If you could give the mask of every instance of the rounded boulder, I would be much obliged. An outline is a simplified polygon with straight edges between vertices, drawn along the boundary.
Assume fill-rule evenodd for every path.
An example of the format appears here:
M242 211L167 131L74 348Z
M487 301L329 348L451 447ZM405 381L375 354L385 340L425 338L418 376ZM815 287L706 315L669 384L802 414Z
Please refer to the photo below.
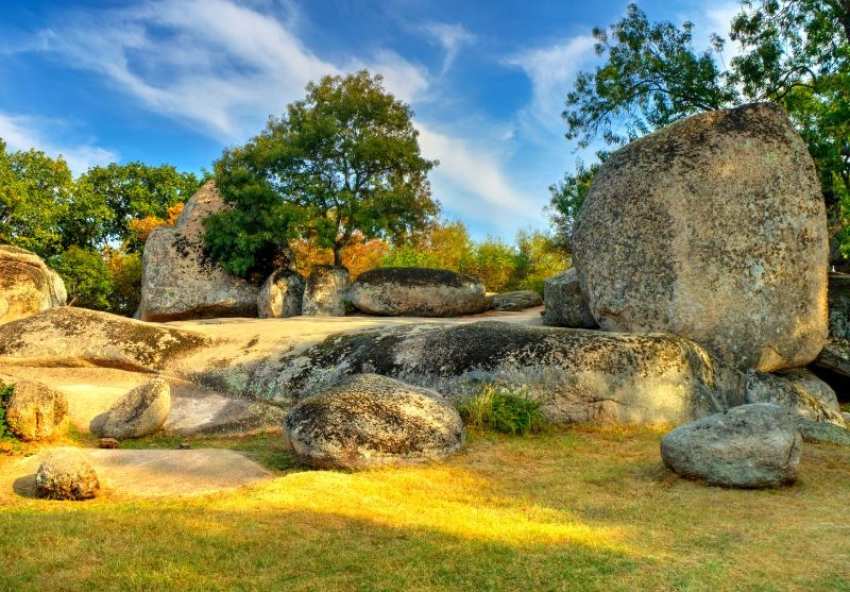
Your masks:
M156 432L163 426L171 411L171 392L169 384L161 379L155 379L132 390L113 404L108 411L92 420L91 431L100 438L113 438L118 440L143 437Z
M35 481L37 497L50 499L79 501L93 498L97 496L100 490L100 483L96 472L92 465L83 453L74 449L60 449L49 453L37 470Z
M42 259L30 251L9 245L0 245L0 323L32 315L54 307L65 305L67 297L65 285L60 276L46 265Z
M302 314L306 316L344 316L346 312L346 295L350 282L350 276L348 270L342 267L328 266L315 266L307 278L303 294Z
M301 315L302 307L304 288L304 282L300 275L295 272L287 270L279 270L271 275L262 286L259 293L257 302L258 314L260 318L286 318Z
M38 441L47 440L59 437L66 433L68 425L68 404L64 394L39 383L27 381L17 381L13 387L13 393L8 402L5 412L7 425L12 434L23 441Z

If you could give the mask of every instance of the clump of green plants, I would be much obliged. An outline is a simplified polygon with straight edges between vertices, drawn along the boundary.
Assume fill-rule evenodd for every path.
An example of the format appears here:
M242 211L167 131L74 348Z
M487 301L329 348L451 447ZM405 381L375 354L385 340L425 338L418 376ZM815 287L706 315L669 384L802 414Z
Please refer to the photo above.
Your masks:
M14 385L7 385L1 382L0 383L0 439L3 439L11 437L11 433L7 426L6 419L6 410L9 400L10 400L14 390Z
M482 387L478 392L462 400L458 407L465 424L476 429L487 430L515 435L523 435L540 432L546 427L547 421L541 409L540 403L530 398L526 392L516 392L504 386L490 384Z

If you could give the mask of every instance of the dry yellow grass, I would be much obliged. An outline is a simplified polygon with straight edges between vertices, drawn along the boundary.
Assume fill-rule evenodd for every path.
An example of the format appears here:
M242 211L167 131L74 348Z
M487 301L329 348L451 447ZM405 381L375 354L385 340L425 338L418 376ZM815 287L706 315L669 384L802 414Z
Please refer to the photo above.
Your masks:
M698 590L850 590L850 454L846 448L806 446L798 485L777 491L737 491L712 488L678 479L662 468L658 454L659 434L648 430L576 429L532 437L473 436L467 451L444 464L351 474L293 469L276 439L212 441L207 444L240 448L278 469L278 478L255 487L203 498L144 501L114 497L76 504L24 499L5 489L0 492L0 590Z

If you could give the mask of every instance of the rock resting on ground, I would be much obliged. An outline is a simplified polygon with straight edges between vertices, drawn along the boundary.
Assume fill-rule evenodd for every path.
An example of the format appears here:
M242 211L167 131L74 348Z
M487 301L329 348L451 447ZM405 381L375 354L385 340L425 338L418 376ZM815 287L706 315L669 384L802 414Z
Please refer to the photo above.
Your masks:
M11 321L66 304L67 294L63 280L55 271L48 267L40 257L30 251L2 243L0 247L0 323Z
M50 499L79 501L93 498L97 496L100 490L100 484L97 474L89 461L81 451L67 448L53 451L48 454L37 470L35 481L37 497Z

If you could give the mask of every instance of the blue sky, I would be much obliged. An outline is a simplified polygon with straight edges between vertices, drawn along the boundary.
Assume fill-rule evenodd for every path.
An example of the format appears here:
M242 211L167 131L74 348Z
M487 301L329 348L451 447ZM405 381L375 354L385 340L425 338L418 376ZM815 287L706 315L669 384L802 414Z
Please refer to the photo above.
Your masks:
M270 114L282 114L286 104L303 96L305 84L322 76L365 68L384 74L386 87L414 107L423 153L442 162L431 176L435 196L442 202L445 218L464 220L477 238L489 235L511 240L518 229L546 228L547 188L584 156L565 140L560 114L564 96L577 72L594 66L591 27L611 24L624 13L626 1L472 0L154 0L135 1L69 0L4 0L0 32L0 136L14 149L38 148L65 157L76 174L93 164L139 160L152 164L171 163L184 170L208 169L225 147L240 144L260 130ZM725 32L737 0L640 1L651 18L694 22L701 45L712 31Z

